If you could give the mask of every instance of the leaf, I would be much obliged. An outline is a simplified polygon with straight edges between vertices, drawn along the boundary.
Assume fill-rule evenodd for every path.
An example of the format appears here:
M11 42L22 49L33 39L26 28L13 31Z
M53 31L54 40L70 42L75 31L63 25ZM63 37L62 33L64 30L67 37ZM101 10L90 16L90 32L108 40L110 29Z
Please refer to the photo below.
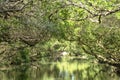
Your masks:
M120 12L119 12L115 14L118 20L119 18L120 20Z

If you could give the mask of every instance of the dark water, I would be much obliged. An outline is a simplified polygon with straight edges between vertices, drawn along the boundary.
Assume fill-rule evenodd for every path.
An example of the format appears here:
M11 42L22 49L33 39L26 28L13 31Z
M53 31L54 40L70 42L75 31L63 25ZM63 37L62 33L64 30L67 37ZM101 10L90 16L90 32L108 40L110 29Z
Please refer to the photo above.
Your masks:
M1 69L0 72L0 80L120 80L120 75L119 77L116 73L112 72L114 71L114 67L112 67L105 65L101 64L93 63L86 61L71 61L67 62L63 61L64 62L52 62L44 63L46 62L36 63L28 64L26 65L13 67L9 69L5 70L6 69Z

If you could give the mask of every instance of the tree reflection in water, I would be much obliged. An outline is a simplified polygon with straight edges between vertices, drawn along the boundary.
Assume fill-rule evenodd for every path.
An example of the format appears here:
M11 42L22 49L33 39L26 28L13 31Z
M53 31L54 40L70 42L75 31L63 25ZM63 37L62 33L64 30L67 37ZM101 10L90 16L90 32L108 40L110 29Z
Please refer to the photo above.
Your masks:
M115 68L113 67L108 66L106 65L91 63L87 61L86 62L84 61L75 61L71 62L60 62L46 63L42 64L44 63L35 64L37 63L31 65L18 67L16 69L10 70L0 71L0 76L1 80L120 80L120 76L117 75L113 72Z

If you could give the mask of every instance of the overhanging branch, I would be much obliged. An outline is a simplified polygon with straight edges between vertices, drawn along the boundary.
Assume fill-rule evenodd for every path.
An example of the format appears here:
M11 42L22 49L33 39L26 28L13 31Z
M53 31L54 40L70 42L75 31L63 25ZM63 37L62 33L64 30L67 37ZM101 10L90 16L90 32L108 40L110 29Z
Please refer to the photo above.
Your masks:
M120 6L117 6L119 7L113 10L109 10L103 9L102 10L98 8L95 8L95 6L93 6L93 4L90 5L82 3L83 2L79 2L79 4L72 1L73 0L67 0L69 1L65 4L68 6L70 6L77 7L86 11L87 13L88 11L88 15L86 17L77 19L73 18L68 19L60 18L58 19L66 20L79 21L80 21L92 18L97 17L98 17L98 22L101 23L101 19L103 16L107 16L120 11ZM53 13L56 13L60 10L57 10ZM93 10L88 8L91 7L93 8ZM54 15L52 12L52 17ZM63 8L65 8L64 6ZM78 17L80 17L79 15Z

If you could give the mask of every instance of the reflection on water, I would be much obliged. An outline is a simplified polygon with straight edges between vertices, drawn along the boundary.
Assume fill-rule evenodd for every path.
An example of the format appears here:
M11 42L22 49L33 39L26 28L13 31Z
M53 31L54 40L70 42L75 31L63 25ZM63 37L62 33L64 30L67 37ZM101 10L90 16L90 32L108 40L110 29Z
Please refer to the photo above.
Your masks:
M120 77L113 72L113 69L115 68L107 66L94 63L91 63L87 61L71 61L69 62L57 62L45 63L41 63L37 64L35 63L31 65L26 65L14 68L15 69L1 70L0 73L0 80L120 80Z

